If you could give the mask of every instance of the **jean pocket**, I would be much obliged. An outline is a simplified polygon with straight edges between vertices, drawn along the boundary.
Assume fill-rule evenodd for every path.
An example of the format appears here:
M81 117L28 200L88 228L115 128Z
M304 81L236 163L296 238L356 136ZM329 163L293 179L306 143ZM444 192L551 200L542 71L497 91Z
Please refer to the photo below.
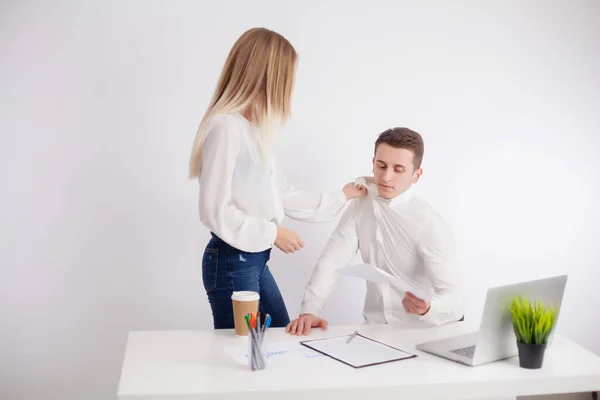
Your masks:
M217 287L218 271L219 249L215 248L206 248L203 256L202 265L202 275L204 287L207 293L209 293Z

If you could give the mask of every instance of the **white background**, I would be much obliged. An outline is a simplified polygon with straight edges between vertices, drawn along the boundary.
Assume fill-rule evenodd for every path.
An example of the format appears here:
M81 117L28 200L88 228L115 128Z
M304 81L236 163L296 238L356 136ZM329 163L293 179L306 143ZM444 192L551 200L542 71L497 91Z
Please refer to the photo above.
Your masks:
M330 190L371 171L372 145L378 133L392 126L407 126L421 133L426 142L425 171L417 190L451 222L459 239L461 257L468 279L469 319L479 319L488 286L563 273L570 274L558 330L600 354L600 210L600 161L597 154L600 143L600 1L501 1L377 2L271 1L190 2L132 1L24 2L0 1L0 147L2 198L0 212L0 398L4 399L109 399L115 396L127 334L130 330L195 329L213 327L201 277L201 254L210 234L197 220L197 182L187 180L187 164L192 139L232 43L248 28L262 25L286 35L301 56L293 102L293 116L280 142L279 157L292 184L307 190ZM285 222L305 239L306 248L291 256L274 250L271 264L292 316L297 314L306 281L335 223L307 224ZM360 322L364 290L362 283L345 277L327 305L324 315L334 324Z

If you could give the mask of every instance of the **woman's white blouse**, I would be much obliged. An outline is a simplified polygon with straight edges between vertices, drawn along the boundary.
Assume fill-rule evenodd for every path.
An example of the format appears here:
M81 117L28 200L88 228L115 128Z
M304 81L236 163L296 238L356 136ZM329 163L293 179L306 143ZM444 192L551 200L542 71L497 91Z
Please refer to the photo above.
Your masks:
M305 222L319 222L331 220L343 209L347 202L343 189L321 194L300 191L289 185L272 158L268 164L263 162L259 149L260 131L238 113L233 113L214 116L209 123L202 152L202 160L199 178L199 206L200 220L215 234L232 246L242 251L257 252L272 248L277 235L277 226L281 224L285 216Z

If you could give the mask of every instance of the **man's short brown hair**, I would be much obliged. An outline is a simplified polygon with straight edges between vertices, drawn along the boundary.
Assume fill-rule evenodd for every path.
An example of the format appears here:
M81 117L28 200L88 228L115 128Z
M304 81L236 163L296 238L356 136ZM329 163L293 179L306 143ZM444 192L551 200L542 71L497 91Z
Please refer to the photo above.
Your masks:
M395 127L387 130L381 133L375 143L375 153L380 144L384 143L395 148L401 148L410 150L414 153L413 162L415 170L420 168L424 153L424 143L420 134L410 129L403 127Z

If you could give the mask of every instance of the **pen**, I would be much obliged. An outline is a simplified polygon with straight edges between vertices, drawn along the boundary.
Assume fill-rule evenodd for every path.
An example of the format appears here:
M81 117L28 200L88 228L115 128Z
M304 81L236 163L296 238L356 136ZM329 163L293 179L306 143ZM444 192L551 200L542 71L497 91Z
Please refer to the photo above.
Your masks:
M350 343L350 341L351 341L357 336L358 332L359 331L355 331L348 339L346 343Z
M269 327L271 322L271 318L269 314L266 314L265 319L261 332L261 334L265 334L264 333Z

